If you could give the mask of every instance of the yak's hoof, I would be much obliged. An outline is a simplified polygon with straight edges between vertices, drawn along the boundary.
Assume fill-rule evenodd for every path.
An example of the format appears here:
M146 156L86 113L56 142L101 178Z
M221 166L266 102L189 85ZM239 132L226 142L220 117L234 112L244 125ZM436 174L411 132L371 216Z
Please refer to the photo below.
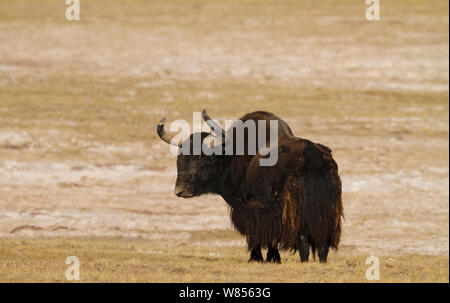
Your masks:
M255 249L251 251L251 255L249 260L247 261L250 262L257 262L261 263L265 261L264 260L262 256L261 250L259 249Z
M252 255L248 261L248 263L254 262L263 263L264 261L262 257L253 257Z
M269 263L281 263L281 258L278 249L270 248L269 249L267 255L266 262Z
M279 259L271 258L273 259L266 259L266 263L270 263L281 264L281 260Z

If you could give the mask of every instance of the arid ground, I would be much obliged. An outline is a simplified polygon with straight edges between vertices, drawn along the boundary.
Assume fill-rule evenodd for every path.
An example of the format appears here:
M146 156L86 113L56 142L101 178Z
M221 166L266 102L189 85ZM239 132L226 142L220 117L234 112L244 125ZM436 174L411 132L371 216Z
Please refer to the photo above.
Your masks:
M223 1L215 0L181 1L81 0L81 21L66 21L64 1L0 0L0 282L65 282L66 256L78 256L81 266L81 281L116 282L365 282L366 258L373 254L380 259L380 282L449 282L449 1L381 1L381 20L372 22L365 19L365 1ZM345 217L341 245L336 253L332 252L326 265L315 262L300 264L298 255L282 252L282 264L249 264L245 241L231 226L228 207L220 196L209 195L191 199L177 198L173 193L176 174L176 159L156 134L156 124L165 115L170 122L181 118L192 122L192 112L204 109L216 120L235 119L254 110L269 110L288 122L296 135L329 146L338 164L342 180Z

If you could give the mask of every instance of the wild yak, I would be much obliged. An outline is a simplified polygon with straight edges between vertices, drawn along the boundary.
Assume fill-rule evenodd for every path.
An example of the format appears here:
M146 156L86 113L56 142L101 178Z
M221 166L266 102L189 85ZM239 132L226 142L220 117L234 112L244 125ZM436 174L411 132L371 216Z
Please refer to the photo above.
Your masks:
M230 214L233 225L246 238L250 255L249 261L264 262L261 248L268 248L266 262L281 263L279 249L295 251L299 251L301 262L308 262L310 249L314 258L317 251L320 262L326 262L329 248L337 250L340 239L343 210L341 195L341 184L337 166L328 147L308 140L295 137L287 123L275 115L267 112L259 111L244 115L240 121L254 120L258 128L257 120L278 120L278 159L274 166L259 166L259 160L264 156L258 151L255 156L248 153L249 132L244 131L245 155L206 154L202 151L200 155L187 154L179 152L177 159L177 177L175 193L179 197L188 198L208 193L215 193L221 195L230 207ZM222 134L221 148L225 149L226 140L236 140L237 127L230 127L226 133L217 123L210 119L204 109L202 118L215 131ZM194 136L201 136L201 141L204 145L204 139L211 133L202 132L189 135L188 140L177 142L178 147L187 146L193 151ZM173 144L171 135L164 131L164 119L157 125L157 132L160 138L166 142ZM270 126L267 122L266 134L270 133ZM268 144L269 135L266 140Z

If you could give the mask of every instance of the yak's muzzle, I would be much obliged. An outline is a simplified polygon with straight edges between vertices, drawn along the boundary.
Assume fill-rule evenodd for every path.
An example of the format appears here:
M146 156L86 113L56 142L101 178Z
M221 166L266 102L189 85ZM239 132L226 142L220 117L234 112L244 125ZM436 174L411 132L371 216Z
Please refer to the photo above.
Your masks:
M184 187L182 186L177 185L175 188L174 193L179 197L185 198L189 198L194 196L194 194L192 193Z

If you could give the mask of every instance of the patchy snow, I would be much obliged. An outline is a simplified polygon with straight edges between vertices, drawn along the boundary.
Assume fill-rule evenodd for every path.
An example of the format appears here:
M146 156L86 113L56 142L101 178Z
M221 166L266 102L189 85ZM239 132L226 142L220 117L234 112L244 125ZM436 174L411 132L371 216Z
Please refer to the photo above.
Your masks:
M172 175L176 174L176 170L168 171L155 171L144 165L94 165L90 164L82 165L62 163L47 163L41 162L27 163L12 161L3 161L0 165L0 184L18 185L33 184L39 185L54 184L61 182L77 182L87 178L95 180L105 180L118 182L119 181L130 180L141 177L146 177L166 175Z

